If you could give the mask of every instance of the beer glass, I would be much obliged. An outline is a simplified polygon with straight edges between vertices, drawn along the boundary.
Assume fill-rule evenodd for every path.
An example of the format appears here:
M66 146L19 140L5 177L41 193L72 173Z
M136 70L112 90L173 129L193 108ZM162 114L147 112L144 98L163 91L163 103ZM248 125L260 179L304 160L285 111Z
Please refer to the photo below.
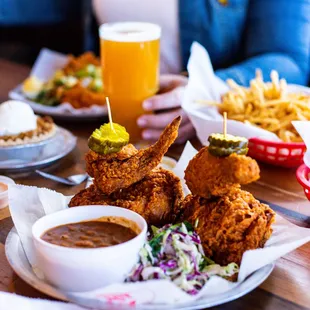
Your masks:
M118 23L101 25L99 29L100 40L101 58L103 77L103 86L105 95L109 97L113 116L113 120L121 125L125 126L130 135L130 140L137 143L141 138L141 130L137 125L137 118L143 114L142 102L147 98L153 95L158 91L159 85L160 38L161 30L159 26L151 23L133 22L122 22Z

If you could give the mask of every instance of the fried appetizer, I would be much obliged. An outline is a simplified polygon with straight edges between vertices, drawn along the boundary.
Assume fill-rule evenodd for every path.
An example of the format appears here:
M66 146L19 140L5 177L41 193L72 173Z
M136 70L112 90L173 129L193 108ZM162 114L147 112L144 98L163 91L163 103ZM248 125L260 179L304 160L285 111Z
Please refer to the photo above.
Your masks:
M185 171L185 180L188 187L193 195L197 195L201 197L208 198L211 196L222 196L234 189L238 189L241 184L247 184L257 180L260 172L259 167L256 161L248 157L234 153L226 157L216 157L210 154L208 147L203 147L198 153L189 163Z
M265 243L271 235L272 231L271 225L275 219L275 212L267 205L261 203L253 197L251 193L239 189L235 189L225 196L208 199L202 198L198 196L188 195L183 202L181 210L182 210L181 221L186 220L193 224L198 223L196 230L201 239L206 256L210 258L220 265L225 265L233 262L240 264L243 253L247 250L263 247Z
M175 212L178 208L183 198L183 193L180 179L171 172L161 168L157 168L152 172L147 175L144 179L132 185L126 189L117 190L113 194L109 195L104 194L94 185L92 185L88 188L81 191L70 200L69 207L85 205L113 205L129 209L138 213L145 218L149 225L161 226L172 222L174 218Z
M94 105L100 106L104 106L105 104L105 95L101 92L95 92L92 90L90 90L79 84L78 84L73 87L65 90L62 94L62 103L68 102L76 109L84 108L88 108Z
M56 70L51 78L45 82L33 76L28 77L23 84L22 90L26 97L39 103L48 106L57 106L66 103L70 103L72 107L77 109L82 108L88 108L94 105L102 106L105 105L105 96L103 92L102 73L99 59L94 54L87 52L77 58L70 54L68 62L64 68Z
M161 162L162 158L177 137L178 133L178 129L181 121L181 117L177 117L172 123L167 126L156 143L148 148L140 150L125 159L120 158L117 154L113 154L101 155L90 150L86 155L86 169L89 175L94 178L94 185L104 193L108 195L121 189L127 188L131 185L141 180L153 170Z
M255 78L251 80L247 88L237 84L232 78L226 81L230 89L229 91L221 96L222 103L204 100L198 100L198 102L209 105L216 106L221 114L227 113L229 119L237 121L267 130L275 134L285 142L302 142L302 139L292 124L292 120L306 121L310 121L310 97L308 92L290 89L285 79L279 79L279 73L274 70L271 71L270 78L271 82L264 82L261 69L257 69Z
M100 60L91 52L85 52L85 53L77 57L72 56L74 55L69 55L67 64L66 65L63 69L66 75L73 75L78 72L85 69L88 65L100 66Z
M77 83L72 87L67 87L63 90L62 95L61 102L69 102L73 107L77 109L82 108L88 108L94 105L102 106L105 105L105 95L103 94L102 87L101 75L100 60L91 52L87 52L78 57L69 56L69 60L67 64L63 69L64 73L69 76L73 76L82 81ZM86 87L84 86L89 85Z

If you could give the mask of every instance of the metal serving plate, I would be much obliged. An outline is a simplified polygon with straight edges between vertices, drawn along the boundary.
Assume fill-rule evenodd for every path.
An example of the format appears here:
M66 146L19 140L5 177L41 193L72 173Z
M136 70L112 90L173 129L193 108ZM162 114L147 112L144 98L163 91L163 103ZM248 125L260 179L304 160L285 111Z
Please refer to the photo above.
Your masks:
M47 166L62 158L71 152L74 148L76 144L76 137L71 134L70 132L63 128L57 126L56 134L52 137L41 142L17 146L7 147L0 147L0 173L10 173L23 172Z
M194 301L195 302L172 305L137 305L134 309L139 310L185 310L204 309L215 306L232 301L241 297L248 293L260 285L270 274L274 268L274 264L268 264L255 272L239 285L233 289L227 292L206 298ZM5 251L8 262L17 275L21 277L24 281L36 289L54 298L65 301L69 301L63 292L52 286L48 283L38 278L33 271L24 252L20 239L15 228L12 228L6 240L5 247ZM119 305L113 307L109 304L101 305L100 309L104 309L108 310L112 309L127 310L133 309L131 306ZM88 304L82 300L78 300L77 303L82 306Z

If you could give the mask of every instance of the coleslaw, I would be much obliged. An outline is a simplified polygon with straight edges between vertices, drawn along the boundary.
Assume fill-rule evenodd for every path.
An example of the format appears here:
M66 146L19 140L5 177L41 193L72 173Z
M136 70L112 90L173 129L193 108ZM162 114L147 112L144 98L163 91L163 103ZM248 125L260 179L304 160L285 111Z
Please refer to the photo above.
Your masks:
M159 229L153 226L152 232L144 246L139 253L140 259L126 280L130 282L145 281L153 279L169 279L186 292L191 295L196 295L208 280L210 277L215 275L226 278L230 277L239 272L239 266L234 263L224 266L220 266L205 256L200 238L191 224L187 222L177 224L173 225L169 224Z

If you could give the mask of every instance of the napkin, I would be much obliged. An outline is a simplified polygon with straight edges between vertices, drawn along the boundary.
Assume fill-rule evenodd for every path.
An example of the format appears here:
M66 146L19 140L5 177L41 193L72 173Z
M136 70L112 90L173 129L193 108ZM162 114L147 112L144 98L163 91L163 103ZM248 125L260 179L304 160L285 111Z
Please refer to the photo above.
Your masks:
M184 179L184 171L188 164L190 159L191 159L197 154L197 150L193 147L189 141L188 141L185 146L184 150L179 159L179 160L174 168L173 172L180 178L182 185L183 191L185 196L189 194L190 194L190 190L188 188Z
M188 302L201 298L208 300L208 298L216 298L217 294L226 292L239 285L248 275L262 267L273 262L285 254L310 241L310 229L302 228L292 224L277 214L276 222L273 226L274 231L264 248L245 252L241 263L238 282L233 283L216 276L210 279L197 296L190 296L176 286L172 282L165 280L156 280L144 282L130 283L117 283L94 291L81 293L73 292L64 292L68 299L76 303L89 307L104 308L108 304L120 303L133 305L146 304L174 304ZM71 197L66 197L59 193L47 189L18 185L9 185L9 200L10 210L14 224L20 237L23 247L31 265L35 270L36 266L31 236L31 228L33 223L45 214L47 214L67 208L67 203ZM173 171L181 178L184 186L184 171L188 163L197 152L188 142L178 163Z
M195 102L198 100L206 100L216 102L221 102L221 96L229 90L228 86L219 78L214 73L208 52L198 42L193 42L191 49L191 53L188 64L189 81L187 86L185 89L182 103L182 107L187 113L196 130L198 137L202 143L202 144L207 145L208 143L207 139L211 133L215 133L222 132L223 123L223 119L216 107ZM265 138L270 140L281 141L275 134L260 128L234 120L227 120L227 129L230 134L242 136L247 138L260 137ZM295 91L299 88L295 85L288 85L288 91Z
M46 114L54 113L59 114L63 113L67 114L80 115L105 115L107 110L106 106L92 106L88 108L74 109L70 103L64 103L58 106L54 107L45 106L32 101L26 98L21 90L21 84L9 93L9 98L16 100L21 100L26 102L39 113ZM55 71L64 67L68 61L68 56L48 49L44 47L40 52L35 62L30 74L31 76L35 76L41 80L46 81L50 79L54 75Z
M304 161L305 165L310 168L310 121L293 121L292 123L295 128L299 134L302 138L307 148L307 150L305 154L304 155Z
M10 187L8 192L10 213L16 230L20 238L26 255L32 267L35 267L35 259L32 238L32 231L31 233L32 226L38 219L44 216L67 208L69 202L71 198L51 190L44 188L39 188L35 187L18 185L19 186Z

